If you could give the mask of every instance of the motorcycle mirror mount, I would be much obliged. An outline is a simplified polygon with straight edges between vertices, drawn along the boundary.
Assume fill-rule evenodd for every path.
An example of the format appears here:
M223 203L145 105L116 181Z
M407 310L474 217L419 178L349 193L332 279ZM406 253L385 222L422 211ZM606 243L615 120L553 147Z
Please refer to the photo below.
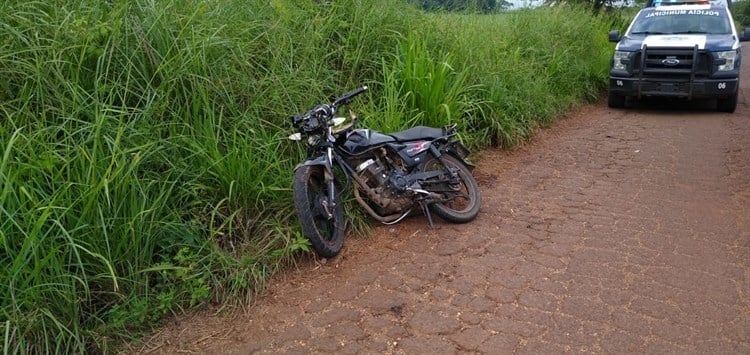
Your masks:
M352 122L352 126L356 126L358 122L358 117L355 113L355 112L350 109L349 112Z

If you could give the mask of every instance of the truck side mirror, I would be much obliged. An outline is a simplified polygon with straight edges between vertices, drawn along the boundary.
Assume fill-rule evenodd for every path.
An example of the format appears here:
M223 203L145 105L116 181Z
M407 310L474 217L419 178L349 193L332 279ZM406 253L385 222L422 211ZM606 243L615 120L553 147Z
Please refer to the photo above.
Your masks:
M619 30L613 30L609 32L609 42L619 42L621 38Z
M744 30L744 32L740 35L739 40L742 41L750 41L750 27L746 27Z

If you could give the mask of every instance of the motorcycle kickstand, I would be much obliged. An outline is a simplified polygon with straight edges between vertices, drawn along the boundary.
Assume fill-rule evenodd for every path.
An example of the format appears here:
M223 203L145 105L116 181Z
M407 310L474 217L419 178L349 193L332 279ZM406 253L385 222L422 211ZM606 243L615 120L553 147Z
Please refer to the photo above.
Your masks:
M419 202L425 216L427 217L430 228L435 228L433 222L432 216L427 204L423 201Z

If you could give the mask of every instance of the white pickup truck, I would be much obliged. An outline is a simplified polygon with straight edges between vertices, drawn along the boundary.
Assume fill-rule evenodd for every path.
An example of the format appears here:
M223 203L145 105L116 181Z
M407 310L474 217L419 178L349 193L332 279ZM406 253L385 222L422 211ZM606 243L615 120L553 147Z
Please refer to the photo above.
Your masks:
M742 35L738 35L726 0L716 3L705 1L695 4L665 4L658 2L639 11L623 36L619 31L610 31L609 40L617 43L611 62L608 105L614 108L625 107L628 98L638 99L648 96L672 97L690 100L704 98L717 100L717 110L725 112L734 112L737 103L740 63L742 58L740 41L750 40L750 29L746 28Z

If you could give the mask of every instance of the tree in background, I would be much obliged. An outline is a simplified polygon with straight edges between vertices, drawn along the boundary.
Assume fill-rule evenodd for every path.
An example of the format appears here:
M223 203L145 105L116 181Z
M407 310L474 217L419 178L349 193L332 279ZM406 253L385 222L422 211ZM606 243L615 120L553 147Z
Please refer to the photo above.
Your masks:
M603 9L615 8L616 7L629 6L642 7L646 0L545 0L545 4L550 5L567 3L565 4L573 4L590 5L595 13Z
M513 4L507 0L406 0L406 2L420 7L426 11L459 11L479 13L487 13L510 8ZM603 9L606 9L625 6L633 6L640 7L644 4L646 0L543 0L544 5L549 6L553 6L559 4L577 4L590 6L595 13ZM744 0L749 2L750 0Z
M743 28L738 28L739 31L743 31L745 26L750 26L750 1L746 0L741 1L737 1L733 2L732 9L732 14L735 20L740 23Z
M505 0L407 0L408 2L419 6L428 11L437 11L441 10L448 11L465 11L487 13L510 7L511 3Z
M610 7L619 0L546 0L545 3L549 5L559 3L580 4L584 5L589 4L592 6L594 11L596 12L601 9L605 7Z

